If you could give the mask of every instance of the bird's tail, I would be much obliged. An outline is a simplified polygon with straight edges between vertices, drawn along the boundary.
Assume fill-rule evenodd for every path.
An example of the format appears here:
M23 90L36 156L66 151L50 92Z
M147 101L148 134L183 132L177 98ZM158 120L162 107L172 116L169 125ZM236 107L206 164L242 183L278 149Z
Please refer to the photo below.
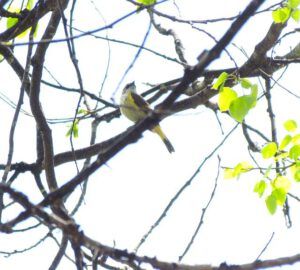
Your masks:
M152 132L154 132L159 135L159 136L162 140L170 153L175 152L175 150L171 143L163 132L160 126L158 125L156 126L152 129Z

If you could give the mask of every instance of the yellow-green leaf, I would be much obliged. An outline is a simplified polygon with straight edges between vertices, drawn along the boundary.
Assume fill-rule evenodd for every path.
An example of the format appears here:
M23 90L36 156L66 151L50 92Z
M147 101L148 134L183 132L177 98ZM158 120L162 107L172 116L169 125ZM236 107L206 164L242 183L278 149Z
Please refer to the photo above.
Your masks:
M249 111L251 109L256 105L258 89L256 84L252 85L251 86L251 91L250 95L246 95L239 97L232 101L229 108L229 112L232 118L233 117L237 122L242 122Z
M246 89L247 89L251 88L252 84L251 84L250 80L249 80L245 78L241 78L240 81L242 87Z
M14 18L9 17L6 21L6 25L7 29L11 28L12 27L18 23L18 18ZM18 35L18 36L16 37L21 38L25 37L28 32L28 29ZM9 9L10 13L11 12L19 13L20 11L20 9Z
M252 86L251 84L251 92L249 96L252 98L252 107L250 108L254 108L256 105L258 92L258 88L257 84L253 84Z
M300 10L298 9L296 9L292 11L291 16L296 22L299 22L300 18Z
M222 72L219 76L215 83L213 84L212 89L213 89L217 90L223 86L224 86L225 83L228 77L228 73L224 72Z
M285 136L282 140L279 146L279 150L283 150L292 140L292 136L288 134L288 135Z
M294 179L296 182L300 182L300 169L298 169L300 168L296 169L293 175Z
M12 18L10 17L8 18L7 19L6 25L7 29L8 29L12 27L18 22L18 18Z
M151 5L156 3L156 0L137 0L137 2L142 4L145 5Z
M299 144L300 142L300 134L297 134L293 136L292 139L292 143L295 144Z
M297 124L295 120L289 119L291 120L288 120L283 124L285 129L289 132L294 132L297 128Z
M272 14L273 19L275 23L285 23L288 19L290 15L291 9L287 7L283 7L273 11Z
M288 6L293 9L294 9L298 7L300 3L300 0L288 0Z
M276 212L277 206L277 200L275 196L271 194L271 195L268 196L265 201L267 208L272 215Z
M300 162L298 161L296 161L295 164L293 164L290 168L290 172L296 182L300 182Z
M224 178L227 179L238 178L241 174L247 172L253 168L253 166L247 162L240 162L233 168L226 168L224 171Z
M288 194L284 191L286 190L280 189L282 188L278 188L273 190L271 195L275 197L276 199L277 206L278 205L283 206L286 200L286 194Z
M262 196L264 193L266 189L267 185L265 181L263 180L260 181L255 184L254 191L256 193L260 196L258 197L262 197Z
M291 148L289 151L289 157L292 159L296 161L300 155L300 145L298 144L297 144L292 147Z
M26 9L31 10L32 10L33 6L33 0L28 0L27 2Z
M291 186L291 182L290 181L287 177L280 175L278 176L273 180L272 185L275 189L281 189L286 193L288 192Z
M251 170L252 168L253 170L253 167L250 163L245 161L245 162L238 163L241 164L243 172L246 172Z
M236 177L234 169L230 168L225 168L224 171L224 179L231 179Z
M66 137L68 137L72 135L74 138L78 138L79 134L79 119L76 119L73 124L70 125L68 130L66 134Z
M221 112L227 111L229 109L231 102L237 98L238 96L236 92L231 88L227 87L223 87L223 88L220 92L218 100L218 104Z
M262 148L261 153L264 159L268 159L269 158L274 157L275 153L276 155L277 150L277 146L275 142L271 142L267 144Z
M248 96L244 96L237 98L231 102L229 109L229 112L231 116L232 117L237 121L241 123L244 119L245 117L248 113L251 108L252 108L253 104L252 98L251 98Z

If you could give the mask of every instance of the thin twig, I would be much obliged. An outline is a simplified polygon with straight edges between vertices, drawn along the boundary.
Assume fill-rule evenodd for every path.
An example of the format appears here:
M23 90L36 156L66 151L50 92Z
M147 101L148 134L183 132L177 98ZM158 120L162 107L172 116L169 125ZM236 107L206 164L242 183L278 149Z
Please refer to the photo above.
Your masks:
M149 22L147 30L144 36L143 40L136 53L132 61L127 68L123 74L117 85L116 89L113 92L112 97L113 101L116 94L119 89L120 86L123 82L125 78L129 72L133 67L142 51L142 46L143 48L149 36L151 29L151 23Z
M21 254L31 250L37 247L45 241L49 236L50 233L51 235L51 232L48 232L45 236L38 240L37 242L30 246L26 248L18 250L10 251L0 251L0 254L4 254L6 256L4 257L9 257L16 254Z
M166 216L168 212L171 208L173 205L181 195L192 183L196 178L196 177L202 168L209 159L221 148L224 143L230 136L238 126L240 124L236 124L227 134L215 148L206 156L192 175L185 183L176 193L171 199L168 204L162 212L158 219L155 221L148 231L144 235L140 240L136 247L135 247L134 251L137 252L143 244L153 232L159 225L161 222Z
M263 254L267 249L273 239L273 238L275 234L276 233L272 232L271 236L266 244L257 257L255 261L258 261Z
M66 235L64 234L62 238L61 242L59 246L59 249L52 262L49 268L49 270L56 270L64 255L65 254L68 243L68 239Z
M219 155L218 157L218 165L217 174L215 178L215 181L214 186L209 199L207 203L203 209L202 208L202 212L200 216L200 219L196 228L188 244L181 255L179 257L179 262L183 261L182 260L190 249L195 239L198 234L200 229L204 222L204 219L206 212L208 209L215 195L216 190L220 172L220 163L221 161Z

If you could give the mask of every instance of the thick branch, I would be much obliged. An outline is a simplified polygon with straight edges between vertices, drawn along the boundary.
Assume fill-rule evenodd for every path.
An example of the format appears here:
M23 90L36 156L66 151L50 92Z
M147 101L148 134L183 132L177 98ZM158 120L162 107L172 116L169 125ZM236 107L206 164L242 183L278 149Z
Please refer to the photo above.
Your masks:
M267 34L261 42L257 44L254 51L248 60L244 64L237 72L241 77L258 76L262 71L268 75L272 75L276 71L284 65L275 64L271 65L270 58L266 57L267 52L272 48L278 39L282 31L286 24L272 24ZM205 104L210 98L218 94L218 91L214 90L209 87L200 92L188 98L175 103L173 105L169 111L169 113L173 113L181 111L192 108L196 108L197 106Z
M52 138L51 131L48 125L39 101L40 89L42 74L45 55L49 45L49 43L43 43L38 46L35 54L32 60L33 69L32 73L32 77L30 93L30 104L32 112L37 124L38 128L42 135L43 144L44 152L44 160L46 176L47 182L50 190L55 190L57 186L54 169L53 154L53 143ZM43 39L51 40L55 34L59 24L61 18L59 11L54 11L52 15L50 21L44 34Z
M266 53L274 46L286 24L277 24L273 23L270 28L267 34L263 40L255 46L255 50L254 51L248 60L238 71L241 77L247 77L249 73L249 71L252 71L256 69L262 69L265 73L270 74L274 73L273 69L269 70L270 65L268 65L269 61L266 61Z
M103 255L108 256L112 259L121 263L130 265L135 264L139 266L143 264L149 264L154 268L164 270L210 270L233 269L247 270L264 269L279 266L290 265L300 261L300 253L293 256L279 258L261 261L256 261L248 264L236 265L229 265L223 262L220 266L202 265L190 265L164 262L157 259L144 256L139 256L126 250L122 250L104 245L86 236L72 220L67 221L49 214L39 206L32 204L24 194L16 191L7 185L0 183L0 190L10 195L12 199L20 204L24 207L26 212L31 214L27 217L34 216L41 218L46 224L54 226L61 229L68 237L70 239L77 242L81 247L85 247L91 251L91 252ZM9 231L5 224L0 224L0 231L7 233Z

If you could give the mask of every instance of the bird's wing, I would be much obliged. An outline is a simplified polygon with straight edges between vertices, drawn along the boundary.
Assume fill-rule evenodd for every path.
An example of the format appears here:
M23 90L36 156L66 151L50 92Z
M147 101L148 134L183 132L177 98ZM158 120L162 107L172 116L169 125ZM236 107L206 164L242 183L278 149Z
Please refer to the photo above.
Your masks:
M145 100L144 101L143 97L136 93L132 92L131 93L132 97L136 105L146 113L150 111L152 109L149 107L149 103Z

